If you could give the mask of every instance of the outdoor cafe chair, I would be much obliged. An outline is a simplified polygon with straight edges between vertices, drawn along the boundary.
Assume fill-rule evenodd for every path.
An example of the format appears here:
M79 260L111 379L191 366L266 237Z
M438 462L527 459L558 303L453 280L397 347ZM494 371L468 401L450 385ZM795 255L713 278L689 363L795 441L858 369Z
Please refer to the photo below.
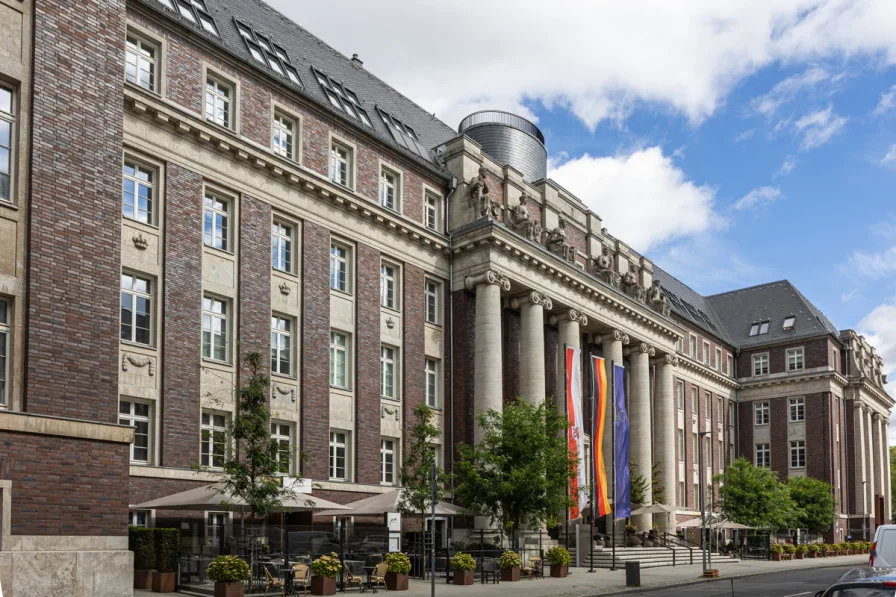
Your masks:
M265 589L264 596L267 597L269 589L273 588L277 589L278 587L281 593L281 597L285 597L285 581L274 578L270 572L267 566L264 566L265 575L267 582L266 588Z
M521 573L527 575L530 580L539 576L539 574L544 575L541 571L542 563L540 557L536 556L531 556L529 559L529 566L523 567L521 569Z
M298 585L302 586L304 595L307 595L309 585L310 581L308 565L301 563L297 563L292 565L293 573L293 589Z
M380 584L388 591L385 581L385 577L388 569L387 563L383 561L377 564L371 576L371 582L374 592L376 592Z
M344 583L345 587L353 585L357 585L360 592L364 592L364 583L362 577L358 576L354 576L348 566L343 562L343 566L345 577Z

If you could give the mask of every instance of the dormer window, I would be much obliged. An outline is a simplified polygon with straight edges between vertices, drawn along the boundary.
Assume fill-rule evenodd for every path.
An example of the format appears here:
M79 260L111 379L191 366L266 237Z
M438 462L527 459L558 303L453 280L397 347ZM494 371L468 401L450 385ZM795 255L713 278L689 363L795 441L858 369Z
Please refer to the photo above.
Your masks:
M791 315L786 317L782 326L782 330L792 330L794 326L795 320L795 316Z
M770 320L759 322L755 322L751 325L750 332L750 337L754 336L766 334L768 333L770 325Z

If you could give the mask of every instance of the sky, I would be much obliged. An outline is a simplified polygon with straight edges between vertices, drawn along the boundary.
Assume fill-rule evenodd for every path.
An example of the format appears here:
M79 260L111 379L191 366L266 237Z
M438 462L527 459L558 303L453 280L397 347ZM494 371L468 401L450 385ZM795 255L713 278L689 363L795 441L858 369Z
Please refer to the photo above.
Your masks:
M896 382L896 0L619 0L609 1L451 0L330 0L326 10L311 0L266 0L270 4L347 56L358 53L366 68L454 128L470 112L486 108L508 110L529 118L543 130L549 155L549 176L584 200L613 234L704 295L787 278L841 329L852 328L865 335L882 354L888 374ZM896 445L896 425L890 423L891 444Z

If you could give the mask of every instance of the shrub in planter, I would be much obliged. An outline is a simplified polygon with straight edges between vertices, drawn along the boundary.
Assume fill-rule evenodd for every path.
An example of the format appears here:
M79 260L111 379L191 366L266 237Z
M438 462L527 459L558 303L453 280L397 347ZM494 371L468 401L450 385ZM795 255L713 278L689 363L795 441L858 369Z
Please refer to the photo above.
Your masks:
M312 595L334 595L336 592L336 579L339 575L342 569L342 564L337 553L332 553L328 556L324 554L310 564L313 573L311 579L311 589Z
M771 555L773 561L781 561L783 557L784 551L784 547L780 544L773 544L770 549Z
M502 581L511 582L519 581L520 577L521 559L519 553L508 550L503 552L499 559L499 566L501 569L501 577Z
M129 550L134 551L134 588L146 590L151 589L152 571L155 567L155 551L153 530L145 527L129 527L128 534Z
M408 590L408 575L411 570L411 564L407 555L400 552L394 552L386 555L385 560L387 565L386 582L386 586L387 590L398 591Z
M176 575L180 553L180 530L175 528L153 528L154 536L155 558L156 569L152 574L152 591L157 592L174 592L176 588Z
M215 582L214 593L215 597L243 597L244 593L243 580L248 579L250 571L248 564L237 556L222 555L213 559L206 570L206 575Z
M566 578L568 571L568 566L571 558L568 550L561 546L554 546L548 550L546 555L550 566L550 576L556 578Z
M785 555L786 555L788 559L793 559L794 555L796 551L796 547L792 544L783 544L783 551Z
M804 544L799 544L801 545L797 545L795 549L796 559L804 559L808 551L808 547Z
M453 583L461 585L472 585L474 581L474 571L476 564L475 560L470 554L459 552L454 555L450 560L450 564L453 571Z
M812 543L807 546L807 552L809 558L817 558L820 550L820 546L816 543Z

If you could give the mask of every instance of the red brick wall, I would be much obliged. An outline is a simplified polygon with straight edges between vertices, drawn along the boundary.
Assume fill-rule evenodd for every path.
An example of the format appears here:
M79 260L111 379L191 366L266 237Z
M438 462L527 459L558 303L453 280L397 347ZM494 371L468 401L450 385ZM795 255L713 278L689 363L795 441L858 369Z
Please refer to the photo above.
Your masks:
M241 201L239 231L240 235L239 294L239 358L242 359L251 352L259 352L262 357L262 372L267 376L270 372L271 276L271 208L269 204L244 194ZM241 362L239 370L244 379L249 374L246 368ZM297 329L293 334L294 339L299 336Z
M769 400L770 406L770 432L771 468L778 473L781 479L787 479L789 470L790 456L788 433L788 400L779 398Z
M454 406L455 445L460 443L473 444L474 409L473 400L475 363L474 359L475 337L474 328L471 322L475 322L475 295L465 290L458 290L453 293L454 352L453 356L454 382L453 402Z
M830 484L836 481L831 477L833 450L833 441L831 419L831 401L829 392L805 395L806 472L807 476L822 480ZM789 444L787 448L789 455Z
M521 317L519 311L505 307L502 311L502 324L501 328L502 338L502 355L503 403L506 404L521 396L520 391L519 371L520 365L520 337Z
M329 429L329 357L330 307L329 288L329 256L330 238L329 231L317 224L306 220L303 227L302 260L303 284L302 363L301 448L309 458L303 465L303 475L316 480L327 479L329 475L328 464Z
M124 2L117 0L101 3L39 2L35 4L32 111L33 131L28 247L28 320L26 350L25 411L106 422L117 421L118 389L121 188L121 160L123 145L123 88Z
M127 534L129 446L124 444L51 436L44 436L0 431L0 445L4 446L3 454L8 466L0 470L2 477L12 481L12 521L11 534L16 535L39 535L118 536Z
M405 427L405 433L416 423L413 411L417 406L425 402L425 342L424 311L424 271L419 267L406 263L404 267L403 306L403 372L404 386L403 403ZM404 450L406 454L409 444L406 434Z
M531 199L526 204L527 211L530 217L530 220L534 221L540 224L542 223L542 207L537 203Z
M545 394L548 405L552 402L556 405L556 397L555 397L558 380L558 375L562 375L562 371L557 368L561 366L559 362L558 353L559 336L557 328L549 325L545 325L544 332L545 358L545 377L546 389Z
M380 425L381 374L380 367L381 346L380 337L380 303L379 282L381 259L379 251L361 243L357 243L357 282L355 300L357 313L356 330L355 404L356 436L355 450L357 481L361 483L380 484L379 455L381 434ZM396 388L400 387L400 377L394 380Z
M755 464L755 449L753 437L753 402L742 402L738 404L738 416L740 423L738 430L739 440L739 452L741 456L749 460L751 464Z
M804 347L804 368L809 369L819 367L826 367L830 365L830 346L827 336L813 339L797 340L788 344L769 347L757 347L741 353L738 357L738 369L742 376L752 376L752 354L769 353L769 371L771 374L786 372L786 351L791 348Z
M161 465L184 467L199 460L200 410L201 299L202 287L201 255L202 247L202 180L201 175L169 162L166 173L165 232L165 269L163 379L161 454Z

